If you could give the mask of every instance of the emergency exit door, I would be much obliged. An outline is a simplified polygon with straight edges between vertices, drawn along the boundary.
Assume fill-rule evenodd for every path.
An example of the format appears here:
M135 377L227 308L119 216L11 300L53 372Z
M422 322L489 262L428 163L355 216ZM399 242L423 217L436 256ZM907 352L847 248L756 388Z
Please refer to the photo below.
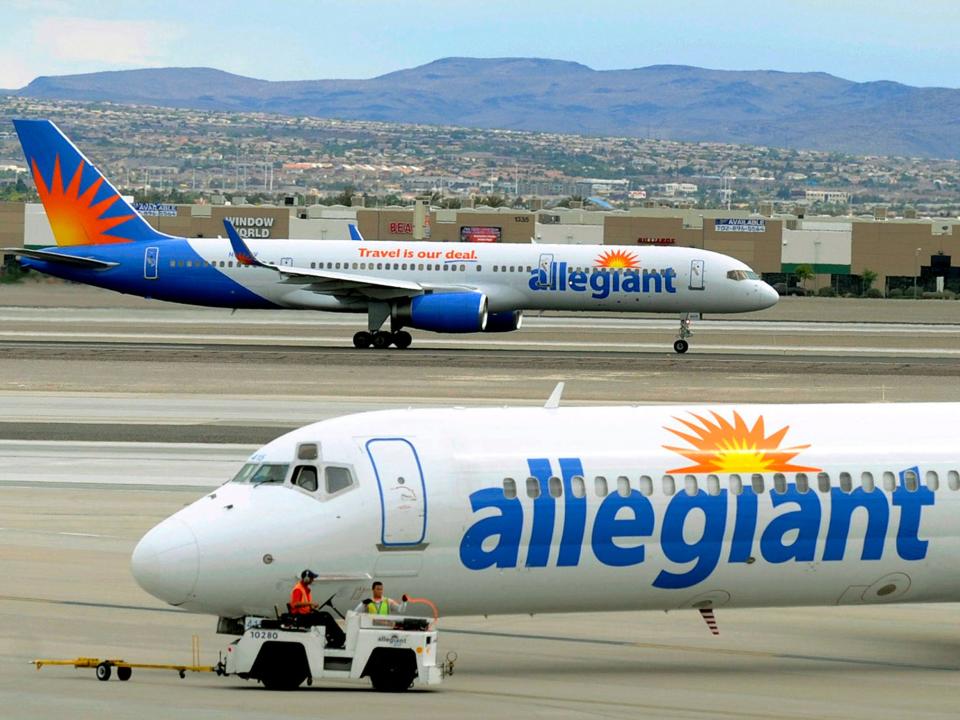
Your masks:
M158 279L159 249L158 247L149 247L145 249L144 266L144 279L149 279L153 280Z
M691 261L689 285L689 290L704 290L704 279L703 275L704 269L704 261L701 259L695 259Z
M402 438L384 438L367 441L366 448L377 480L382 514L381 548L399 548L412 549L416 546L424 547L427 511L427 502L421 464L416 450L411 442Z

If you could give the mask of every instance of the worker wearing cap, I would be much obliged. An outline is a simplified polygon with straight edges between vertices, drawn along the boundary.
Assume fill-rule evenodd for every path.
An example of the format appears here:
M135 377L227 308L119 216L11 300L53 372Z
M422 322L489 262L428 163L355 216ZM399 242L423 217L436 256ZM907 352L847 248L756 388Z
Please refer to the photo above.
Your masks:
M300 581L296 584L291 592L289 607L289 612L297 618L297 625L304 627L310 627L316 625L324 625L327 647L342 648L346 639L345 634L336 621L328 612L321 610L319 605L313 601L310 587L318 575L309 569L304 569L300 576Z
M301 573L300 580L294 587L291 592L290 605L290 612L299 615L306 615L318 609L317 605L312 601L312 595L310 587L313 581L318 575L311 570L306 569Z

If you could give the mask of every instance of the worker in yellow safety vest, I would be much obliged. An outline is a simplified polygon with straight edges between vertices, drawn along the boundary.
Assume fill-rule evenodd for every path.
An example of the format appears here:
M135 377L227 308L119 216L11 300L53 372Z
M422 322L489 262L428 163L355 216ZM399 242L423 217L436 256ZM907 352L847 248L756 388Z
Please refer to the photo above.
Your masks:
M366 612L370 614L383 615L389 615L392 609L400 610L402 604L383 595L383 583L379 581L375 581L372 585L372 598L364 601L362 604L366 606Z

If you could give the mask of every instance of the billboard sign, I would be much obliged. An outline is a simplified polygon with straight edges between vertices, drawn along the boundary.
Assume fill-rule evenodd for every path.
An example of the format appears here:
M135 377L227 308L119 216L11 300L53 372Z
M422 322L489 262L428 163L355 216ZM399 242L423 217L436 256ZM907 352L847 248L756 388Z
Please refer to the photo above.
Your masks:
M765 233L766 231L765 219L758 219L735 218L731 219L715 219L715 232Z
M150 216L173 217L177 216L177 209L175 205L171 204L151 203L137 202L132 205L142 216Z
M501 227L471 226L462 226L460 229L460 242L491 243L500 242L501 238Z

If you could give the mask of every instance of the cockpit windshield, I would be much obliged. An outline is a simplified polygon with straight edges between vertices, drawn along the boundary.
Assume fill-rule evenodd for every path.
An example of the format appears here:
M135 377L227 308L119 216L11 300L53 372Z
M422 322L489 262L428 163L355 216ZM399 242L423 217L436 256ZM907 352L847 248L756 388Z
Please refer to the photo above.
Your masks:
M731 270L726 273L727 278L737 281L748 280L759 280L760 278L758 273L748 270Z
M232 482L241 483L249 483L257 485L264 483L283 483L286 477L289 468L289 464L276 463L246 463L232 480Z

